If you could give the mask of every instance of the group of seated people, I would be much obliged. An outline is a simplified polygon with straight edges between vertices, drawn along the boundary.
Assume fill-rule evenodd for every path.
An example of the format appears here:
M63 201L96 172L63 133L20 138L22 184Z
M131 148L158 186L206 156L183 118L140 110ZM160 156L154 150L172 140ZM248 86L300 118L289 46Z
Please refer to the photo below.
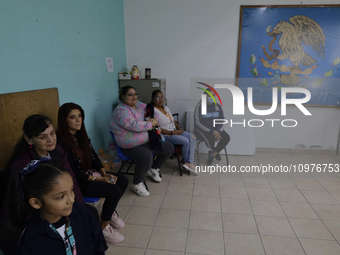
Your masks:
M0 249L6 254L47 254L65 254L89 254L103 254L107 247L106 243L121 243L125 237L117 231L126 225L116 212L116 208L128 185L128 180L124 174L106 172L88 137L84 122L85 116L83 108L73 103L65 103L58 110L58 125L56 131L50 119L46 116L38 114L32 115L25 120L23 127L24 135L16 146L2 174L2 184L7 186L6 197L1 215ZM174 144L182 145L181 149L183 168L196 175L194 161L195 135L182 130L174 120L169 108L165 106L162 92L157 90L152 93L151 104L154 108L154 116L145 120L147 105L138 101L138 94L132 86L122 87L119 93L120 102L113 112L110 125L117 144L121 147L123 154L136 160L132 188L139 196L149 196L149 191L145 184L144 175L148 175L156 182L162 182L160 167L174 152ZM215 141L223 141L220 146L215 146L214 142L206 144L212 149L209 154L208 163L219 156L220 147L229 142L229 138L217 128L209 127L213 130L202 130L199 135L213 136ZM105 197L101 214L92 206L84 203L83 197ZM155 147L150 142L149 132L155 127L159 128L166 139Z
M195 136L182 130L174 120L169 108L163 105L164 99L161 91L155 90L152 94L151 98L151 103L154 107L154 117L145 121L145 115L147 112L146 104L138 101L138 94L134 88L130 86L126 86L121 89L119 96L120 102L113 112L111 120L111 129L113 132L117 143L121 148L123 154L137 161L134 171L134 176L132 185L132 189L140 196L149 196L150 193L144 183L144 175L146 174L152 178L155 182L161 182L162 178L160 171L161 166L174 152L174 144L182 145L181 151L182 155L183 167L192 173L197 174L194 164L194 158ZM165 141L160 143L159 149L153 147L149 142L149 131L154 127L160 127L161 133L164 135ZM153 154L157 154L156 160L153 160Z

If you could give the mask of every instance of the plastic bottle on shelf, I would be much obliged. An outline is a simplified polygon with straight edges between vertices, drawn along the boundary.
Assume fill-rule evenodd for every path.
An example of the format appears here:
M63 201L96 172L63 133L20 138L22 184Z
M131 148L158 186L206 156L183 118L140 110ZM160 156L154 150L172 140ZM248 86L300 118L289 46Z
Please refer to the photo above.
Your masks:
M109 172L114 172L114 160L112 156L106 153L104 153L104 149L101 148L99 151L99 152L98 156L102 163L104 168Z
M109 141L109 146L106 150L106 153L113 157L113 160L114 168L117 169L122 165L121 159L119 157L115 146L113 141L111 141L110 143Z
M133 65L132 70L132 74L131 79L139 79L139 67L138 69L137 65Z

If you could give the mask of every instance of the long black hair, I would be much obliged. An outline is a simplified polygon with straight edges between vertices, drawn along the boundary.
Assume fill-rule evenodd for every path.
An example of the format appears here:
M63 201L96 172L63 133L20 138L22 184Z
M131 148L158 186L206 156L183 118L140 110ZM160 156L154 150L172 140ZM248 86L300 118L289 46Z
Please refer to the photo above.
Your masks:
M8 184L10 176L11 167L15 160L16 160L20 157L26 152L30 149L29 145L25 139L24 136L28 138L32 138L37 136L41 133L45 131L53 122L46 116L39 114L35 114L30 116L24 121L23 128L23 132L24 134L16 145L12 154L6 164L4 170L0 172L0 190L1 194L0 199L0 207L1 209L4 202L4 198L7 191ZM1 210L0 217L2 212Z
M62 138L71 150L72 150L77 154L80 159L83 170L84 171L91 169L92 161L92 156L91 151L89 146L88 137L84 123L85 115L84 111L82 107L74 103L65 103L59 108L58 113L58 127L56 132L58 136ZM77 133L77 144L74 140L71 134L70 134L67 122L67 118L71 111L76 109L80 111L82 118L82 122L81 129L75 133Z
M28 138L32 138L38 136L48 128L52 123L52 122L47 116L39 114L35 114L30 116L24 121L23 128L23 132L24 134L16 145L12 154L6 165L5 169L10 168L16 158L20 157L21 155L29 149L29 145L25 139L24 136Z
M68 171L55 162L51 161L47 162L36 163L39 164L33 170L28 167L23 171L16 174L10 182L7 194L5 208L9 211L9 216L6 228L8 235L12 238L19 238L21 233L27 224L27 220L35 210L28 202L30 198L38 198L44 205L43 196L49 193L57 182L58 177L64 174L69 174Z

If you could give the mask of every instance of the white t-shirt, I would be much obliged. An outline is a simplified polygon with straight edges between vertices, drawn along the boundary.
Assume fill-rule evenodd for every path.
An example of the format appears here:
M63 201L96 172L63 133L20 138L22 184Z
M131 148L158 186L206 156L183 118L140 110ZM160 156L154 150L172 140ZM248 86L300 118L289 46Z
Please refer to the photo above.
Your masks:
M173 117L171 113L171 112L167 106L163 106L164 110L166 111L167 115L165 114L155 107L154 108L155 112L156 110L159 116L159 126L163 129L167 130L172 131L176 130L176 127L174 123Z
M63 239L64 241L65 237L65 224L60 227L56 229L60 235Z

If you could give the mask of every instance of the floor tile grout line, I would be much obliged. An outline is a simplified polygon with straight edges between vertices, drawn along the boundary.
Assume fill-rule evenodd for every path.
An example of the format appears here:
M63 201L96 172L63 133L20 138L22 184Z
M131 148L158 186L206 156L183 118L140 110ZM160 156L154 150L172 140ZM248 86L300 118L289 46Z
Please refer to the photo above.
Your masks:
M220 185L220 178L221 178L219 174L218 179L218 189L219 193L220 209L221 214L222 230L222 236L223 246L224 254L227 254L226 239L224 228L224 219L223 214L222 201L222 197Z
M337 241L333 234L328 228L315 209L310 203L310 202L302 191L301 189L296 183L292 177L290 177L296 186L299 191L305 199L314 212L319 218L314 220L320 220L332 236L337 243L340 244L339 241ZM298 237L292 225L291 226L291 222L286 214L285 210L282 208L286 216L288 221L292 228L296 236L296 237L302 248L306 255L306 253L305 249L303 246L300 240L300 238L301 237ZM325 187L319 181L315 176L311 175L324 189ZM303 164L300 160L295 157L301 164ZM281 207L282 207L281 202L280 200L279 202ZM312 156L313 158L317 160L313 155ZM295 156L292 153L293 157ZM302 239L307 239L305 238L301 238ZM325 190L328 192L326 188ZM318 240L320 240L319 238Z
M194 194L194 191L196 182L196 177L192 177L195 178L193 181L193 184L191 196L191 200L189 212L188 224L186 234L186 238L184 250L184 254L188 253L187 252L187 248L189 237L190 224L191 218L192 206ZM190 177L191 179L191 176Z
M253 206L250 199L247 188L246 189L246 184L244 178L245 178L243 175L243 181L244 185L247 195L250 206L252 213L253 218L255 222L259 238L261 242L262 247L264 254L265 255L267 254L263 241L262 237L261 236L257 220L256 219L255 214L253 208ZM257 164L259 164L258 160L255 156L255 158L257 162Z
M305 254L307 254L298 237L295 230L294 229L290 221L289 220L287 215L280 201L277 196L277 195L274 190L271 183L269 182L267 178L266 179L268 182L270 186L272 191L274 194L276 198L278 203L279 203L280 207L283 212L285 216L285 219L288 221L289 225L291 228L295 236L295 237L298 241L300 245L300 246ZM275 154L274 156L272 152L271 155L275 157ZM262 238L260 234L261 239L262 241ZM256 221L256 218L255 219Z
M292 180L296 188L302 195L306 201L303 204L307 204L311 207L313 212L317 215L318 219L316 220L321 220L334 239L332 240L327 239L309 238L302 238L300 239L321 240L334 241L340 246L339 242L324 222L328 220L323 220L317 210L319 208L314 208L315 203L311 203L307 200L306 195L302 193L304 190L302 186L297 186L294 176L287 175L288 180ZM162 207L166 193L168 189L171 184L171 179L174 175L174 171L172 168L172 173L170 178L167 183L167 187L165 192L162 198L162 202L158 210L157 217L153 225L152 231L147 245L144 249L144 254L146 254L148 249L152 234L156 226L157 220L159 218ZM304 252L305 252L304 248L300 240L297 236L295 231L291 224L289 219L294 217L288 218L286 211L283 209L282 205L283 201L278 200L278 196L274 191L274 186L269 180L271 176L267 175L265 177L269 184L280 206L283 211L285 216L292 228L296 237ZM334 196L332 192L325 188L327 184L323 180L327 181L327 179L320 178L312 174L308 176L308 178L312 177L314 181L321 185L327 193L337 202L337 205L329 205L332 206L338 206L339 202ZM221 215L224 252L226 253L225 240L225 231L222 207L222 201L221 188L220 181L222 177L218 176L218 182L220 199L220 209ZM194 192L196 181L194 181L193 189L191 195L191 202L190 207L186 241L184 253L188 252L187 249L188 238L190 222L191 218L192 206L194 196ZM252 205L250 204L251 208L252 215L255 221L257 229L258 235L260 236L263 249L266 254L264 246L255 217ZM128 214L136 201L136 196L132 202L126 205L127 211L125 215L125 219ZM248 201L250 202L249 193L246 185L244 185L245 189L247 193ZM244 184L247 177L241 175L243 183ZM333 176L339 179L339 174ZM314 159L318 159L318 157L312 155ZM238 158L236 156L234 160L238 162ZM332 157L339 161L340 160L332 155ZM301 204L300 202L294 202L297 204ZM286 203L295 203L289 201ZM241 185L236 185L239 187ZM259 163L258 159L256 159ZM280 160L277 161L281 162ZM319 205L323 206L322 204Z
M324 221L319 214L318 215L313 206L310 203L310 205L317 215L319 216L320 220L332 236L334 239L338 244L339 246L340 244L339 240L337 240L337 239L332 232L325 223ZM326 191L334 200L338 202L338 206L340 204L332 195L324 186L318 179L314 177L317 182L318 180L318 182ZM315 158L314 155L313 157ZM309 202L308 199L307 201Z
M165 196L170 184L170 182L174 172L174 168L173 168L171 176L167 183L167 187L164 194L161 205L160 206L158 209L158 213L153 226L152 225L152 230L148 241L146 245L146 247L144 255L146 255L148 248L149 250L149 245L152 238L153 233L154 233L157 221L158 220L161 209L164 202Z

